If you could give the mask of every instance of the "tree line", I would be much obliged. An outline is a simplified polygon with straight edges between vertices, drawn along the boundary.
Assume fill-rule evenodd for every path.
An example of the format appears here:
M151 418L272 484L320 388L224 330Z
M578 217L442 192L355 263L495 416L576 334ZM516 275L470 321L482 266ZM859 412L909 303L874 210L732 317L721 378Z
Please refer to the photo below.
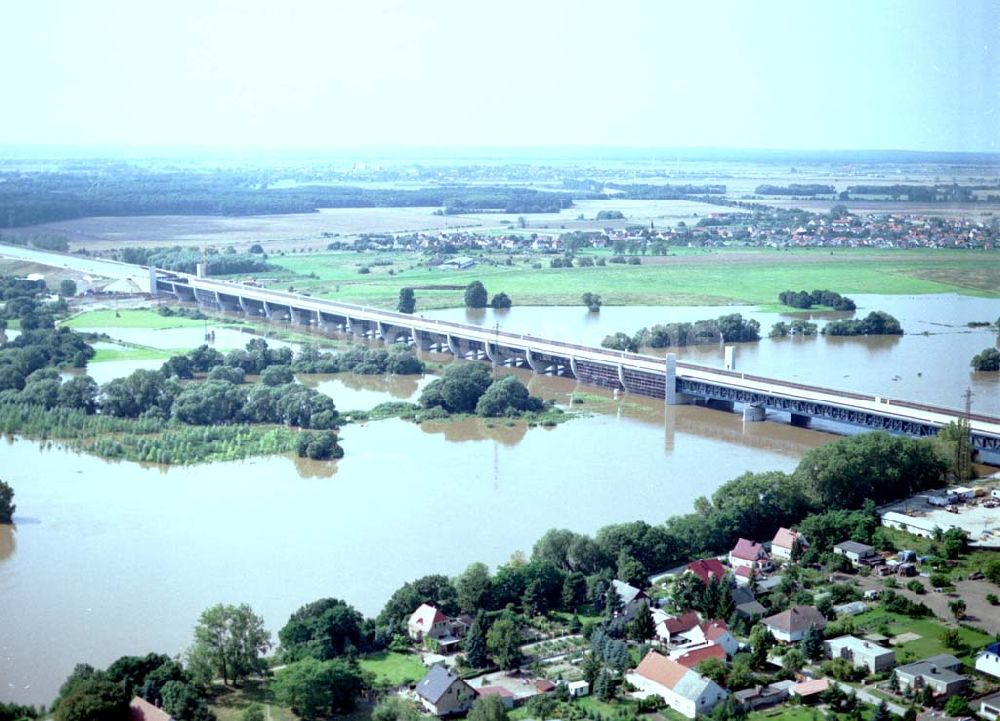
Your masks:
M719 316L715 319L676 323L658 324L648 328L642 328L631 336L621 332L606 336L601 343L602 347L629 352L638 352L642 347L660 348L677 347L702 343L731 342L751 342L760 340L760 325L756 320L743 318L740 313Z
M778 294L779 303L795 308L808 309L816 305L828 307L838 311L852 311L856 309L856 304L852 299L830 290L815 290L811 292L787 290Z

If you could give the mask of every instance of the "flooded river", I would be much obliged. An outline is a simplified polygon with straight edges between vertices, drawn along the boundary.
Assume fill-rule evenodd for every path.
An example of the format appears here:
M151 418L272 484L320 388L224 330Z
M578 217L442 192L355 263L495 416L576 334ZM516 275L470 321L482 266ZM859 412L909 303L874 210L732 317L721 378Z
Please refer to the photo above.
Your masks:
M393 590L406 581L433 571L454 575L475 559L496 566L518 549L529 553L535 540L548 528L562 526L589 533L608 523L642 518L653 523L690 509L694 499L746 470L791 469L806 449L831 439L823 434L774 424L742 424L738 417L695 407L668 408L651 399L614 400L605 394L600 412L548 429L470 421L416 425L395 419L344 428L346 457L334 465L281 457L168 469L107 461L27 440L0 440L3 475L17 490L17 528L0 534L0 699L47 703L77 661L103 665L125 653L180 652L190 643L191 628L203 608L218 602L250 602L275 633L299 605L326 596L343 597L367 614L376 614ZM531 381L532 392L565 398L577 385L564 379L538 378ZM367 386L368 400L398 399L399 388Z
M0 700L47 704L76 662L104 665L122 654L183 652L200 611L216 602L250 602L275 633L298 606L324 596L342 597L372 616L401 583L434 571L454 575L475 559L496 566L517 550L529 552L535 540L551 526L591 532L606 524L640 518L654 523L691 509L693 500L746 470L791 469L806 449L832 439L828 434L775 423L743 424L738 416L695 407L667 407L652 399L612 395L565 379L522 375L532 392L568 405L571 393L585 393L587 415L549 430L478 420L417 426L397 419L343 428L346 457L337 463L317 463L283 456L171 469L104 460L22 439L0 439L0 475L17 489L17 528L0 527ZM974 390L974 410L1000 415L1000 378L969 371L969 357L996 342L995 333L965 325L1000 317L1000 301L954 296L859 296L859 314L880 308L899 318L908 334L900 338L767 339L738 347L737 368L752 373L957 407L966 386ZM792 317L745 308L603 308L599 315L577 308L514 308L506 312L452 310L425 315L595 345L607 334L665 322L690 321L736 311L760 320L764 334L775 321ZM432 377L379 378L340 374L299 378L331 396L342 411L370 408L387 400L415 400ZM204 328L125 337L115 329L101 329L113 337L167 350L201 344ZM162 361L119 360L93 364L88 371L102 382L140 367L157 368ZM683 359L721 366L721 346L680 348ZM249 339L217 335L219 345L237 347Z
M872 310L883 310L898 318L905 332L905 336L780 338L737 344L736 369L774 378L962 409L965 388L973 390L973 410L1000 417L1000 373L974 373L968 365L973 355L997 344L997 333L989 328L968 328L967 322L995 322L1000 315L1000 300L945 294L917 296L854 295L859 309L854 313L790 313L758 312L754 306L652 307L603 307L599 313L588 313L584 307L515 307L505 311L456 309L427 312L425 316L515 332L597 346L606 335L619 331L632 334L642 327L673 322L690 322L735 312L758 320L764 337L776 321L803 318L822 326L828 319L862 317ZM719 344L676 348L679 358L716 367L723 365L723 349Z

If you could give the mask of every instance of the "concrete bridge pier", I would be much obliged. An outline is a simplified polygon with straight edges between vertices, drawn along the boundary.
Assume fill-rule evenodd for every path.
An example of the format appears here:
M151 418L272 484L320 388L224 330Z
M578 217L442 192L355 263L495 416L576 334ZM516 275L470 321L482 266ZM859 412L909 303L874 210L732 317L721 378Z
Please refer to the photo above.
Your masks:
M761 422L765 420L766 416L766 409L762 406L750 405L746 405L743 410L743 418L744 422Z
M431 347L431 342L429 334L420 331L415 328L411 328L410 332L413 339L415 348L419 351L428 351Z
M544 373L545 369L544 364L540 362L535 358L531 349L526 347L525 352L525 357L528 364L532 371L539 374Z
M690 402L690 398L687 394L677 391L677 379L676 368L677 356L673 353L667 353L665 359L665 401L667 405L683 405Z
M792 426L803 428L809 427L811 421L810 416L796 413L790 413L790 422Z

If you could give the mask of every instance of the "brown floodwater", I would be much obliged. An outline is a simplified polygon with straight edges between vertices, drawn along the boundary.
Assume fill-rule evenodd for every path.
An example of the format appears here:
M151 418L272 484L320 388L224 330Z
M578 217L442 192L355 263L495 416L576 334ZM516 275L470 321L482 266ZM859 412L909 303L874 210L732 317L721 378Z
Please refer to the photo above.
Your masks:
M47 704L78 661L103 666L123 654L183 652L200 611L216 602L251 603L275 633L298 606L324 596L343 597L367 614L376 614L392 592L406 581L428 573L456 574L475 559L495 567L517 549L529 553L535 540L551 526L592 533L605 524L640 518L655 523L691 509L694 499L747 470L792 469L804 450L832 439L824 433L775 424L743 424L738 416L695 407L666 408L661 401L612 395L560 378L529 377L532 392L566 401L575 392L586 402L572 405L586 414L552 429L484 419L417 424L395 420L346 425L342 432L346 456L338 462L317 462L278 456L235 462L172 468L108 461L26 439L0 439L0 468L17 493L17 526L0 537L0 699ZM365 392L396 398L394 380L381 392L366 382Z
M588 313L584 307L514 307L506 311L459 309L426 312L426 316L543 337L596 345L607 335L620 331L632 334L641 327L672 322L689 322L735 312L759 321L764 337L775 322L803 318L821 325L832 318L862 317L872 310L884 310L900 320L905 336L784 338L737 344L736 369L762 376L961 409L967 387L973 391L973 411L1000 417L1000 373L974 373L969 366L972 356L989 347L997 347L998 333L988 328L969 328L968 322L996 322L1000 314L1000 300L945 294L912 296L856 295L856 313L789 313L759 312L755 306L704 306L698 307L604 306L599 313ZM714 344L675 349L681 359L717 367L723 366L723 348Z

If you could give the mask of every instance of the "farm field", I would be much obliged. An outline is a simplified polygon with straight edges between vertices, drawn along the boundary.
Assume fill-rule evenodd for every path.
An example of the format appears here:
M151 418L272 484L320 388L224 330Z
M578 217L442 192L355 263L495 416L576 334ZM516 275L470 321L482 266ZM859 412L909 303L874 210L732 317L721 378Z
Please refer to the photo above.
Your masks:
M463 287L472 280L482 280L490 293L506 292L516 305L576 305L583 291L599 293L606 305L772 304L781 290L827 288L843 293L926 294L951 292L1000 298L1000 255L941 251L789 250L690 252L665 257L644 257L641 265L612 265L570 269L532 268L532 262L548 263L548 256L516 260L513 265L492 264L483 257L479 265L464 271L440 271L418 266L421 257L413 254L328 253L293 255L271 258L275 263L299 275L274 279L274 287L294 286L295 290L340 300L394 308L401 287L415 287L418 311L463 305ZM362 265L370 268L368 275L357 272Z

